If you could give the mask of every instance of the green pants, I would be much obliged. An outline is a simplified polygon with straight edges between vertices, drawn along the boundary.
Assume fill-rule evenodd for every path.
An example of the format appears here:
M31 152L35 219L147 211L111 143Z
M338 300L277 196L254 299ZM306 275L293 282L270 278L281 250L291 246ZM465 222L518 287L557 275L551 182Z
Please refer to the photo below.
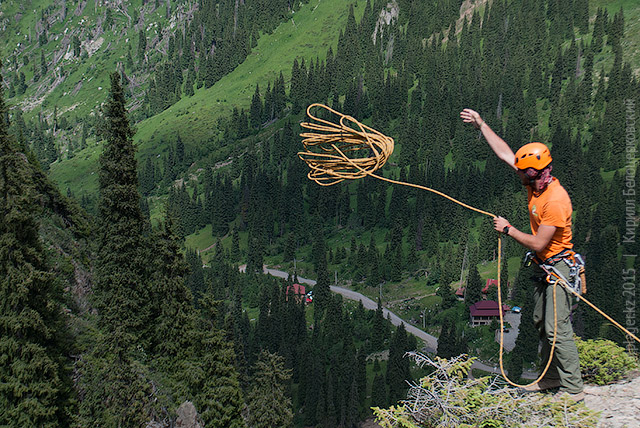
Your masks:
M555 288L556 295L557 329L556 343L552 361L545 379L560 380L561 384L560 390L568 393L575 394L583 391L583 383L581 375L578 352L573 337L573 330L570 318L572 294L558 284ZM534 278L542 278L541 281L537 281L534 290L534 311L533 315L534 323L542 343L541 349L542 369L546 366L549 356L554 335L554 313L553 294L554 286L549 284L543 279L547 276L540 267L534 264ZM554 266L568 279L568 267L561 261Z

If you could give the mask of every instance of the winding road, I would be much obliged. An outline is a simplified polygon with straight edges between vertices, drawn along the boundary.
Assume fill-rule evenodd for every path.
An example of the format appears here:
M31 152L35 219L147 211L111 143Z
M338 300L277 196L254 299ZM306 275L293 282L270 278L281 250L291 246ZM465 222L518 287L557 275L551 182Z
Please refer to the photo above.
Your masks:
M404 324L406 331L424 341L426 350L435 354L437 350L437 338L406 322L394 313L384 308L383 313L385 317L390 319L393 325L397 326ZM349 300L361 301L363 305L366 309L377 310L377 302L355 291L340 287L334 286L330 286L331 291L340 294ZM477 360L472 364L472 369L477 369L495 374L500 374L500 367L490 366ZM265 266L263 271L273 276L286 279L290 274L287 272L269 268ZM313 286L317 283L315 280L303 278L298 276L298 282ZM521 376L526 379L534 379L537 377L535 373L525 372ZM243 265L238 268L244 273L247 265Z

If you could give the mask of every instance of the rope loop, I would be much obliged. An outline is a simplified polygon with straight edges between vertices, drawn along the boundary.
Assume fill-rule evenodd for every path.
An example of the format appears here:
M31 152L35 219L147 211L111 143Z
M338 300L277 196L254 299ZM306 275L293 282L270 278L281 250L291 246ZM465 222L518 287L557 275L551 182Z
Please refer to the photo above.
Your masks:
M301 123L302 127L312 131L301 134L305 151L298 153L299 158L306 162L310 169L308 175L309 179L323 186L330 186L346 180L358 179L377 171L386 163L394 148L394 140L375 130L363 124L352 117L341 113L325 105L316 103L308 106L307 113L310 121ZM336 123L321 118L311 113L316 108L322 109L338 120Z

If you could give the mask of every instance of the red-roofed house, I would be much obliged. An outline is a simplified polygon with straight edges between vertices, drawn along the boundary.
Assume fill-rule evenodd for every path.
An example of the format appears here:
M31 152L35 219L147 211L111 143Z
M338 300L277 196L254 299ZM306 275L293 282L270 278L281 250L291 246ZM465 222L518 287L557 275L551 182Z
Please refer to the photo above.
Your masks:
M491 300L482 300L470 306L470 320L473 327L481 325L488 325L495 319L499 319L500 314L498 308L498 302ZM503 305L503 316L509 309L508 305Z
M293 295L294 295L297 303L305 302L306 294L305 286L296 283L291 285L290 284L287 288L286 293L286 300L288 301L290 291Z

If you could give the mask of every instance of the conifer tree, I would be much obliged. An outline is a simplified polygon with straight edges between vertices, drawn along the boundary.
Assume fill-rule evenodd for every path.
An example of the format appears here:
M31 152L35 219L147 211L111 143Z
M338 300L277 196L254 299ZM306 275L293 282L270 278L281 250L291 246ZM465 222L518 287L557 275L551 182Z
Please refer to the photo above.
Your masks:
M347 404L346 415L346 427L353 428L357 427L357 424L359 420L359 396L358 383L354 377L351 383L351 387Z
M146 40L146 36L143 28L139 31L138 40L138 60L142 63L144 59L144 56L146 52L147 43Z
M296 247L295 236L292 232L287 235L285 246L284 255L284 260L287 261L293 261L295 257Z
M188 338L189 346L185 347L184 354L178 357L178 369L175 377L182 379L186 389L179 392L184 395L193 397L193 402L207 427L220 428L240 428L245 426L242 416L243 403L237 371L234 366L235 357L232 345L227 342L215 323L215 315L218 302L213 300L209 294L202 301L204 319L198 317L199 323L192 331L194 335Z
M153 317L155 321L153 350L162 354L172 356L176 355L184 330L190 326L189 314L194 311L191 304L192 298L191 293L185 281L189 271L189 266L181 253L181 239L176 230L176 220L167 212L165 223L154 242L155 265L154 269L155 277L154 298Z
M446 279L443 282L441 278L441 284L436 291L436 295L442 298L441 306L443 310L445 310L452 307L456 305L457 300L453 290Z
M336 397L334 385L335 384L333 372L329 372L326 377L327 379L326 410L327 417L326 418L325 427L333 427L338 426L338 410L336 406Z
M262 103L259 86L260 85L256 84L256 88L253 96L250 108L249 119L250 124L251 128L255 129L259 127L262 122Z
M250 426L258 428L291 427L293 420L293 416L291 399L285 393L286 382L291 378L291 371L284 368L284 357L263 350L254 368L253 386L247 397L249 414L248 421Z
M240 258L240 251L239 234L236 228L233 229L232 237L232 241L231 254L230 254L232 263L233 262L237 262Z
M443 321L440 335L438 339L437 355L442 358L451 358L454 354L454 345L455 337L451 336L452 325L454 329L455 327L453 321L448 317L443 320Z
M517 383L522 375L523 371L523 358L521 354L515 349L510 353L510 358L506 368L509 378L513 381Z
M603 45L604 37L606 29L608 22L608 18L606 10L599 7L597 10L596 16L593 29L593 40L591 45L595 53L600 53L602 49Z
M522 267L520 270L516 279L517 286L515 287L518 291L517 302L521 302L522 307L521 318L518 336L516 340L512 358L519 358L526 363L535 363L538 358L539 337L533 322L533 288L530 283L530 278L532 275L531 269ZM517 360L515 363L517 368Z
M27 157L15 149L9 135L2 89L0 87L0 305L2 315L0 319L0 353L2 360L0 367L0 425L10 427L56 427L70 424L66 416L70 388L65 379L62 338L65 328L61 310L62 291L47 263L46 254L39 237L38 225L34 217L38 209L36 191Z
M382 305L380 298L378 298L377 303L378 303L373 322L371 344L372 346L372 350L376 351L384 349L385 331L385 323Z
M111 78L111 88L104 111L106 125L104 150L100 158L99 188L100 192L99 214L100 230L98 255L94 290L95 304L99 314L98 324L104 333L95 349L94 374L110 384L108 390L102 392L93 387L88 394L91 398L85 405L93 410L84 410L97 418L97 423L128 425L141 424L150 408L149 384L144 375L144 371L136 362L136 350L147 349L150 345L152 298L148 267L149 263L148 241L144 235L145 221L140 206L140 198L137 187L137 165L132 138L133 134L125 107L125 100L118 73L112 73Z
M294 114L299 112L302 108L304 103L304 95L306 91L306 69L304 66L304 58L302 61L302 67L300 67L297 58L295 58L292 67L290 89L289 97L292 103L292 111Z
M387 405L387 394L385 380L384 376L380 373L375 375L372 386L371 397L371 405L374 406L383 407Z
M323 316L323 311L329 307L331 299L330 282L329 273L325 267L322 267L318 272L318 280L313 290L314 294L314 318L319 319Z
M408 387L406 382L411 380L409 360L403 356L408 351L407 336L404 324L401 324L397 329L391 341L389 352L389 357L386 376L386 382L389 387L389 400L394 403L403 398Z
M326 395L323 388L324 384L321 384L318 394L318 399L316 409L316 418L319 427L329 427L328 415L326 407Z
M482 293L483 283L478 271L475 261L470 262L469 274L465 292L465 305L469 306L481 300L482 300Z

